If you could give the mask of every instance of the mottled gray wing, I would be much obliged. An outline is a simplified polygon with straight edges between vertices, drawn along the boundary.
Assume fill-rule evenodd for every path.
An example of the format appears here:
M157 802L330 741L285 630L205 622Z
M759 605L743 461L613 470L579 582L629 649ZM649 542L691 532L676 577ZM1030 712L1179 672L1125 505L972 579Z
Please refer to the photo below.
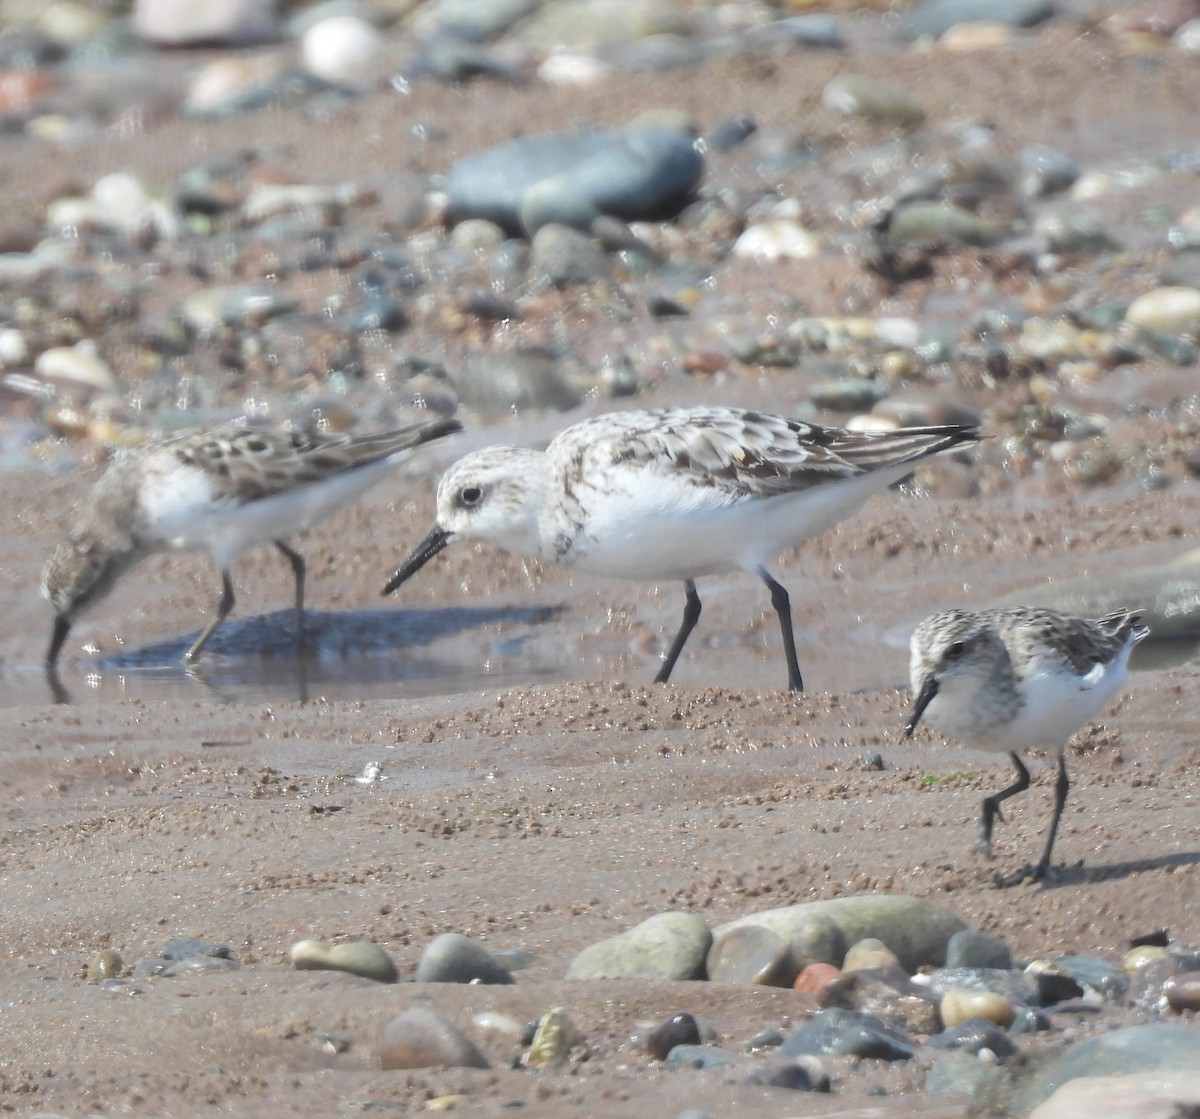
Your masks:
M1138 615L1125 611L1118 611L1093 621L1065 615L1049 609L1014 608L995 611L995 619L1009 634L1009 641L1017 645L1023 657L1013 659L1033 659L1032 654L1049 647L1057 650L1076 672L1083 676L1097 665L1112 661L1138 623Z
M461 429L457 420L437 419L381 434L365 435L226 425L210 431L172 438L169 443L178 460L204 470L223 480L237 500L250 501L281 493L386 458L395 453Z
M802 490L835 479L852 477L886 466L914 460L978 437L973 428L953 427L912 428L891 432L849 432L753 411L721 408L692 408L609 414L574 426L552 443L547 451L566 474L590 472L588 465L620 464L683 474L694 484L710 486L737 496L770 496Z

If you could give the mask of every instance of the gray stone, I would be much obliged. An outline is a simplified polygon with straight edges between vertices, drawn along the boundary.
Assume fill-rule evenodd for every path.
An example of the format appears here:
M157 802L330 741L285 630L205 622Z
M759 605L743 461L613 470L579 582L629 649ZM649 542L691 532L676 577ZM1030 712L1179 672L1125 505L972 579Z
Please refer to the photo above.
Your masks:
M1200 289L1200 248L1193 248L1177 253L1165 262L1159 274L1159 281L1165 286L1180 286Z
M1073 185L1080 175L1079 165L1063 153L1044 145L1036 144L1025 147L1021 154L1021 165L1022 169L1021 186L1024 193L1036 197L1040 197L1061 192Z
M1027 1068L1014 1075L1011 1093L1007 1105L1011 1114L1026 1114L1045 1101L1071 1080L1102 1074L1106 1077L1156 1073L1193 1074L1200 1065L1200 1032L1167 1022L1120 1029L1078 1041L1050 1056L1031 1074Z
M190 938L182 938L171 941L161 955L168 960L179 960L192 956L203 956L229 958L231 954L230 948L226 945L216 942L208 942Z
M398 975L393 961L386 951L374 942L360 941L331 945L321 940L304 940L293 945L291 952L292 965L298 970L333 970L345 972L384 983L393 983L397 981Z
M992 968L1008 970L1013 966L1011 951L1004 940L990 934L970 929L964 929L950 938L947 946L945 968Z
M381 1065L384 1070L444 1067L489 1068L489 1062L476 1046L452 1021L429 1008L413 1007L389 1021L382 1030L378 1048Z
M486 218L512 233L532 233L543 224L560 223L587 230L598 215L606 215L624 220L662 220L675 216L691 198L704 170L703 159L688 136L665 129L646 129L627 133L548 134L525 137L465 157L452 167L446 182L448 217L452 224L470 218Z
M815 384L809 391L809 398L814 405L824 410L848 412L868 411L887 396L887 387L876 381L850 378L843 378L838 380Z
M446 933L434 939L426 948L418 964L414 978L418 982L455 983L512 984L514 980L509 970L493 957L486 947L471 938L455 933Z
M1027 1119L1094 1119L1097 1115L1109 1119L1187 1119L1200 1113L1200 1071L1085 1077L1068 1082L1030 1113Z
M935 969L928 977L931 988L943 996L955 989L986 991L1001 995L1016 1003L1031 1005L1040 1005L1040 985L1036 976L1020 971L1009 969L981 967L946 968Z
M822 103L826 108L847 116L856 117L878 123L910 128L918 127L925 120L925 112L917 102L906 93L880 80L860 74L844 73L832 79L823 90Z
M664 1063L666 1068L691 1068L695 1069L710 1068L747 1068L752 1060L742 1053L716 1046L681 1044L672 1048L668 1054Z
M728 930L723 936L715 937L706 961L707 976L711 982L751 985L790 987L796 976L788 944L769 929L755 925L746 925Z
M1098 992L1110 1001L1122 1001L1129 988L1129 976L1121 967L1094 957L1068 956L1056 958L1053 962L1056 966L1063 969L1080 984Z
M584 948L572 961L566 975L566 979L647 978L684 980L702 977L706 957L712 942L712 935L706 923L699 917L688 913L671 912L653 916L623 934Z
M1033 26L1053 16L1055 11L1054 5L1047 0L924 0L915 6L903 24L902 31L907 39L927 37L940 38L945 31L959 23L987 21L1022 27Z
M988 1019L975 1017L966 1020L951 1028L946 1029L930 1037L926 1044L934 1049L958 1049L974 1055L986 1048L1002 1061L1015 1054L1019 1049L1007 1031Z
M927 986L914 983L901 968L893 967L846 972L825 984L818 993L818 1002L823 1007L838 1007L872 1015L889 1025L912 1033L931 1034L941 1029L937 994Z
M923 1087L926 1095L930 1097L962 1096L973 1100L981 1090L994 1076L994 1070L972 1053L961 1050L940 1051L927 1071Z
M967 926L948 910L922 898L883 894L838 898L800 904L750 915L722 925L713 931L718 938L731 928L754 924L772 930L789 944L797 973L810 963L819 962L841 965L849 945L867 937L878 938L895 954L903 968L911 974L923 965L943 963L949 938Z
M823 1009L788 1036L778 1050L780 1056L814 1055L819 1056L851 1056L892 1061L910 1059L919 1050L917 1044L902 1031L890 1027L872 1015L839 1008Z

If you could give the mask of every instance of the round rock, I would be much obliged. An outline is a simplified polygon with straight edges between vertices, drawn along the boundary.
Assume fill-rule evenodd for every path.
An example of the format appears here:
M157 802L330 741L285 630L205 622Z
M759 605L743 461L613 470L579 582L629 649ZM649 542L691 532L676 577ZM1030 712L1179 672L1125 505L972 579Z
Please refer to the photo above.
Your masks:
M291 950L291 957L294 967L299 970L331 970L342 971L384 983L396 983L398 976L394 962L385 950L373 942L362 941L333 945L317 940L304 940L295 944Z
M645 978L683 980L700 978L703 974L706 957L712 943L712 935L706 923L695 914L672 912L653 916L625 933L586 948L573 959L566 974L566 979Z
M378 1050L382 1069L386 1070L442 1067L489 1068L489 1062L479 1049L452 1021L429 1008L415 1007L405 1011L387 1023L381 1033Z
M514 981L510 971L493 957L486 947L471 938L455 933L447 933L438 937L427 946L419 962L414 979L418 982L510 984Z
M709 981L742 985L791 986L795 978L795 971L788 945L775 933L761 926L747 925L730 930L714 940L705 962Z

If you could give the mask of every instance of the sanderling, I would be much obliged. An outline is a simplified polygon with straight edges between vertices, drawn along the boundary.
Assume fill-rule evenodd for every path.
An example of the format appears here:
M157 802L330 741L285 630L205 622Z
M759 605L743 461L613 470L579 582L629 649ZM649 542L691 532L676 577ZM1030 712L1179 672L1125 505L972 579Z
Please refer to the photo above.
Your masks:
M452 465L438 484L436 525L390 579L383 593L388 595L455 539L484 539L515 553L610 576L644 580L681 579L687 591L683 621L655 680L666 682L702 610L695 578L740 568L756 573L769 589L782 632L791 690L802 690L787 592L765 567L784 550L827 529L856 511L871 494L908 475L919 460L979 438L974 426L921 427L882 432L853 432L735 408L699 407L608 413L576 424L557 434L544 451L497 446L472 453Z
M1009 753L1019 777L1013 785L983 800L979 845L990 854L993 823L1004 800L1029 788L1029 774L1017 752L1039 744L1057 750L1058 767L1053 818L1040 862L1003 881L1008 884L1030 877L1036 880L1048 877L1052 847L1069 788L1064 756L1065 744L1079 727L1105 709L1124 684L1131 650L1150 633L1135 614L1122 610L1091 621L1036 607L1015 607L972 612L956 609L936 613L920 624L912 635L910 669L914 700L904 731L910 736L923 715L944 732L982 750Z
M194 661L235 603L229 569L234 559L251 548L271 541L288 560L294 573L297 641L301 642L305 567L303 558L283 541L358 498L413 447L462 429L457 419L434 419L391 432L362 436L228 425L209 430L191 431L148 442L114 460L96 484L76 524L45 565L41 588L56 614L45 665L53 668L75 617L109 593L120 577L146 556L162 550L209 550L221 572L223 591L214 616L189 649L185 660Z

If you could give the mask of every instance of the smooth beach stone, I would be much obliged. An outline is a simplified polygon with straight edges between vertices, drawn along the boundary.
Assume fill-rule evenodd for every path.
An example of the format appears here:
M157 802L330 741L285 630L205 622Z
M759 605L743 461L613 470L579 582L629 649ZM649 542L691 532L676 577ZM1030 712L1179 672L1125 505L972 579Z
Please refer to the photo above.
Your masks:
M1163 983L1162 990L1171 1009L1180 1012L1200 1010L1200 971L1189 971L1172 976Z
M703 174L704 161L690 137L665 129L647 129L626 133L547 134L524 137L464 157L452 167L446 179L447 218L450 225L469 218L484 218L513 234L532 233L547 223L567 224L587 231L597 216L606 215L628 221L655 221L673 218L690 199Z
M1001 1062L1017 1052L1018 1047L1008 1032L993 1021L980 1017L971 1017L930 1037L926 1044L932 1048L960 1049L975 1055L983 1049L989 1049Z
M88 981L99 982L118 977L124 966L120 954L111 949L105 949L96 954L89 962L87 970Z
M566 979L648 978L683 980L701 977L713 937L706 923L693 913L670 912L651 917L623 934L594 944L578 953L569 966Z
M972 1018L981 1018L1006 1028L1011 1025L1017 1014L1012 1003L1002 995L991 992L957 988L949 991L941 999L939 1010L944 1027L953 1028Z
M1025 194L1040 197L1068 190L1079 178L1080 166L1059 150L1035 143L1023 149L1021 155L1021 189Z
M856 378L844 378L838 380L814 384L809 391L809 399L817 407L829 411L850 412L868 411L887 396L887 386L876 381Z
M958 24L984 21L1020 27L1033 26L1053 16L1055 11L1054 5L1047 0L923 0L914 6L902 25L902 32L907 39L916 39L926 37L939 38L950 28Z
M433 1010L425 1007L413 1007L392 1019L383 1027L378 1045L381 1067L385 1070L413 1069L435 1067L489 1068L490 1064L482 1053L454 1022Z
M722 936L730 929L752 924L771 929L789 944L797 970L815 961L840 965L850 944L871 936L881 941L895 954L904 970L911 974L924 965L943 963L949 938L967 925L950 911L925 899L898 894L881 894L828 899L759 912L722 925L713 930L714 936Z
M224 958L228 958L232 955L229 946L218 942L211 942L190 938L178 938L171 941L164 950L162 954L163 958L169 960L180 960L193 956L206 956Z
M1189 287L1200 289L1200 247L1190 247L1177 253L1165 261L1158 274L1159 281L1165 286Z
M880 80L863 74L839 74L827 84L822 93L822 106L843 115L861 118L878 123L895 125L906 128L914 128L925 120L925 111L910 95Z
M581 403L580 393L565 380L559 370L559 361L544 352L490 351L467 354L455 385L459 398L464 405L487 416L504 416L513 412L540 411L567 411Z
M199 955L191 955L170 962L159 974L165 977L175 977L240 970L241 965L236 961L227 957Z
M899 967L899 960L879 938L869 937L857 942L850 947L841 965L843 972L863 970L874 970L892 967Z
M486 947L471 938L455 933L446 933L437 937L426 947L418 964L414 978L416 982L511 984L514 980L509 970L493 957Z
M185 321L200 334L209 333L224 326L238 326L250 322L259 322L294 311L297 305L292 298L272 284L239 284L207 288L188 297L179 308Z
M797 976L793 984L793 989L817 996L829 984L840 977L842 971L835 965L819 962L809 964L803 968Z
M1005 231L1000 227L959 206L939 201L915 201L898 206L893 213L887 229L887 242L892 245L937 243L962 244L977 247L989 247L1004 239Z
M1002 938L972 929L965 929L951 937L947 947L945 966L949 968L994 968L1008 970L1012 968L1013 962L1010 948Z
M926 1096L932 1098L955 1096L973 1100L978 1098L995 1075L995 1069L981 1060L976 1054L963 1050L949 1049L934 1052L934 1059L926 1072L923 1089Z
M1200 1113L1200 1071L1132 1074L1121 1076L1096 1075L1076 1079L1065 1084L1029 1114L1028 1119L1115 1119L1187 1119Z
M303 33L300 40L300 54L304 66L310 74L332 85L359 90L369 89L383 78L386 67L385 45L381 33L365 19L346 13L332 15L311 24Z
M332 970L341 971L385 983L396 983L398 976L395 965L388 953L377 944L369 941L360 941L333 945L317 940L306 940L295 943L291 950L292 965L298 970Z
M278 39L280 30L277 15L278 5L272 0L206 0L202 3L182 3L177 0L137 0L133 8L133 29L138 36L148 42L166 46L205 45L221 44L235 46L244 46Z
M1031 1071L1025 1070L1015 1082L1009 1099L1005 1102L1010 1114L1025 1115L1047 1099L1064 1084L1081 1077L1120 1076L1155 1073L1192 1074L1200 1067L1200 1031L1171 1023L1154 1023L1118 1029L1094 1036L1079 1039Z
M715 937L706 959L707 976L711 982L789 987L796 976L788 945L775 933L761 926L749 925L731 930L721 937Z
M651 1030L645 1035L646 1048L655 1059L664 1060L675 1047L681 1045L695 1046L701 1044L701 1033L699 1025L694 1016L687 1012L681 1012L674 1015Z
M435 0L419 7L413 14L413 27L423 34L447 33L475 40L489 40L502 34L523 18L535 12L541 6L542 0Z
M1157 945L1141 945L1126 952L1122 959L1122 969L1128 973L1132 974L1159 960L1169 959L1169 955L1165 947Z
M43 381L53 382L77 393L114 392L118 390L118 382L107 362L100 356L92 340L85 340L73 346L52 347L42 351L34 362L34 374Z
M1183 333L1200 329L1200 290L1186 286L1160 287L1146 293L1134 300L1126 311L1126 321L1136 326L1171 333Z
M893 1029L874 1016L840 1008L831 1008L820 1011L790 1034L779 1048L779 1056L795 1056L807 1054L819 1056L849 1056L887 1060L907 1060L916 1054L919 1048L915 1042L899 1030Z

